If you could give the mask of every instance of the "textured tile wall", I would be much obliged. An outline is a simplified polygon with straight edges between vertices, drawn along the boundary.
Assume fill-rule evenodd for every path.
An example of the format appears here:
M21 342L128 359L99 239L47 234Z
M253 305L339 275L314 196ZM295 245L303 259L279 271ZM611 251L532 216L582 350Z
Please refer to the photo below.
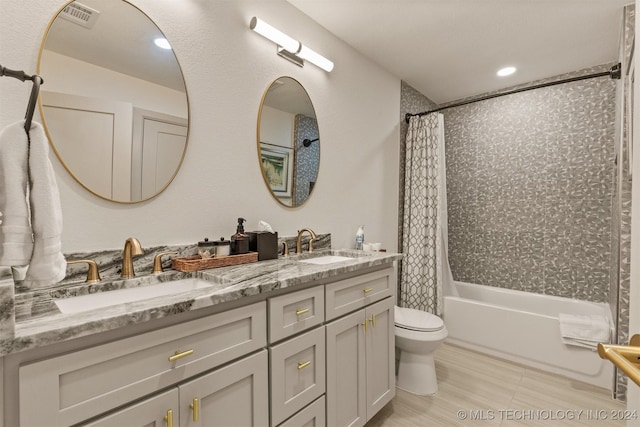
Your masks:
M630 278L631 202L631 195L632 181L629 172L630 165L629 160L627 127L626 126L630 118L630 114L625 103L622 115L622 141L617 140L615 150L618 160L616 170L616 184L614 190L614 200L612 212L612 250L613 248L611 291L610 304L616 323L617 337L617 343L627 345L629 340L629 300ZM635 31L635 5L625 6L624 15L622 55L623 82L624 86L623 94L627 92L628 82L626 75L627 66L630 60ZM627 379L625 375L617 371L614 393L617 398L626 399Z
M615 83L607 78L597 78L505 96L444 111L447 170L450 260L455 280L599 302L608 302L611 254L611 206L613 187L614 161ZM610 68L608 64L575 73L584 74Z
M304 139L314 139L319 138L319 132L316 119L299 114L295 116L294 134L296 134L294 152L295 150L295 174L293 194L293 205L298 206L304 203L308 198L317 179L318 168L320 160L320 141L313 142L309 147L304 147L303 143Z

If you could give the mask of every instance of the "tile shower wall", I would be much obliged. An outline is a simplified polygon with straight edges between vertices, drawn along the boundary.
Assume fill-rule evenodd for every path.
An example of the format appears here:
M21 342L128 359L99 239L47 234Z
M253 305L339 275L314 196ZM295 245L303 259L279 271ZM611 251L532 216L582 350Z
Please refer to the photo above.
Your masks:
M611 214L614 168L615 82L607 78L595 78L501 97L444 111L447 172L449 229L449 255L454 278L462 281L599 302L608 302L611 258ZM609 69L608 65L557 77L562 78Z
M629 308L630 268L631 212L631 195L632 181L628 171L630 166L629 159L627 125L631 115L625 102L619 119L622 124L622 139L616 137L615 152L619 160L616 165L616 185L614 186L612 212L612 243L611 286L610 305L616 324L616 343L626 345L629 340ZM634 40L635 28L635 5L625 6L624 15L622 41L620 54L623 73L624 90L618 95L624 99L628 86L627 72ZM615 398L626 399L627 379L623 373L617 370L614 391Z

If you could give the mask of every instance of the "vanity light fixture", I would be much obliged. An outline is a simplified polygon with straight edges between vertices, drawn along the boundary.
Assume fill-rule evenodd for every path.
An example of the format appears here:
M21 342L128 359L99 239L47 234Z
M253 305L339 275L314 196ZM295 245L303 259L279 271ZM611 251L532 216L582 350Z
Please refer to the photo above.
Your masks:
M275 43L278 48L277 54L301 67L304 66L304 60L308 61L328 72L333 71L334 63L301 43L256 17L252 17L249 28Z

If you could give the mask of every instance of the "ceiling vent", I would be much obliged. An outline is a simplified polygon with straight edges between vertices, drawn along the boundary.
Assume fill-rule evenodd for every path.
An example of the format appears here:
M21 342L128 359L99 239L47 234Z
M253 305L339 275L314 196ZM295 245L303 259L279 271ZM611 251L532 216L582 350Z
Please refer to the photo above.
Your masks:
M100 12L96 10L77 2L73 2L62 9L60 16L65 19L72 22L89 29L93 27L99 16Z

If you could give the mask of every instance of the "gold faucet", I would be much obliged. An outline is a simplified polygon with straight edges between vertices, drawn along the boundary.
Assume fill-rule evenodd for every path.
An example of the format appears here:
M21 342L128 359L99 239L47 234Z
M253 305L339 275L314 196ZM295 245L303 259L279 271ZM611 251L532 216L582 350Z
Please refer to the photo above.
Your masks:
M177 255L179 251L168 251L166 252L162 252L155 255L154 259L154 263L153 267L152 274L157 275L155 274L160 274L163 272L162 261L162 257L166 255Z
M94 260L83 259L81 260L67 260L67 264L85 263L88 264L88 269L86 278L85 283L90 284L96 283L100 282L101 278L99 272L97 264Z
M141 245L137 238L133 237L130 237L126 240L124 248L123 253L122 267L121 278L131 278L135 277L135 272L134 272L132 256L135 255L141 255L144 253L141 247Z
M302 228L304 229L298 231L297 239L296 244L296 254L298 254L302 253L302 235L306 232L310 233L309 248L308 252L313 252L313 248L312 241L317 238L316 233L312 230L308 228Z

